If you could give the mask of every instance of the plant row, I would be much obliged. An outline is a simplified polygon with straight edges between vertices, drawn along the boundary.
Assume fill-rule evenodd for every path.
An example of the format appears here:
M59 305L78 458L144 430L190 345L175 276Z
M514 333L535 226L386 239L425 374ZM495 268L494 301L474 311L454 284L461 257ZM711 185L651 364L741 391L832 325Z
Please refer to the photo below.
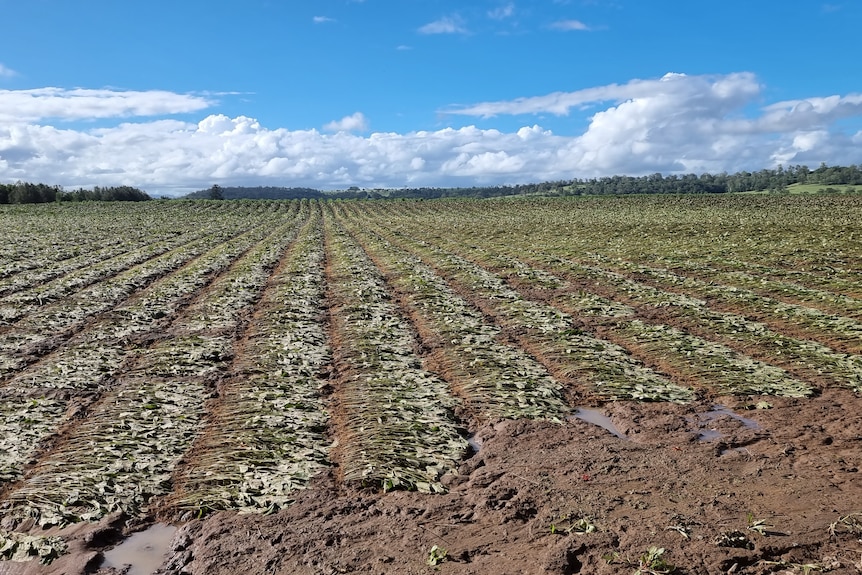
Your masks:
M686 379L695 378L701 381L704 388L712 392L745 394L756 393L797 396L811 394L810 386L790 376L783 370L753 359L716 342L670 326L628 318L634 310L617 300L603 298L563 284L560 278L552 275L559 284L546 298L557 308L576 313L588 329L604 333L647 360L652 357L654 363ZM664 291L634 281L616 272L590 266L574 264L555 256L548 257L528 248L521 250L519 258L506 252L514 253L513 246L490 242L483 248L469 242L456 242L448 238L438 238L439 243L471 255L520 285L525 285L535 292L549 285L547 278L538 283L531 278L556 270L560 275L613 284L616 289L610 294L640 306L646 305L654 308L696 310L704 315L711 313L704 301L685 294ZM544 268L529 265L519 259L526 253L532 253L551 267ZM421 232L416 225L404 237ZM445 255L433 256L437 261L445 260ZM475 290L481 284L474 280L471 284ZM612 321L602 320L600 316L611 317ZM589 316L599 316L599 321L592 320Z
M63 343L64 338L80 328L95 315L120 306L131 296L152 285L155 280L181 268L180 277L197 275L204 278L231 259L236 247L244 249L263 234L260 228L248 230L250 226L261 226L275 216L270 215L268 219L254 219L245 222L235 221L224 222L221 228L195 241L185 244L162 255L130 268L113 277L105 279L55 303L30 311L24 306L13 306L13 315L22 318L17 324L0 333L0 377L21 368L32 360ZM177 281L177 276L169 277L160 288L164 291L164 284ZM164 309L157 313L168 314Z
M623 260L615 260L594 256L601 266L637 275L653 284L672 290L680 290L701 298L708 298L713 306L719 303L737 313L763 318L764 323L775 325L776 320L805 331L812 338L828 345L834 341L854 353L862 352L862 323L844 315L832 314L808 306L780 301L747 288L716 282L722 278L720 274L709 281L675 273L666 269L634 264ZM862 302L844 297L844 303L850 311L862 309Z
M333 406L334 430L338 443L333 448L333 457L339 464L343 481L390 488L414 488L421 491L442 491L441 475L455 469L468 447L455 422L453 412L456 403L446 382L424 368L416 353L417 343L411 324L403 318L382 276L364 252L340 227L327 209L325 218L328 270L327 279L335 365L338 377Z
M218 222L231 219L240 220L259 212L246 206L227 206L218 213L177 203L156 205L124 204L122 216L118 217L116 207L107 204L30 206L22 209L5 207L0 210L0 293L5 293L47 282L61 276L136 249L204 228L218 227Z
M623 399L683 401L693 398L692 391L673 384L636 361L619 346L583 333L568 314L544 304L524 298L495 275L465 259L426 244L414 243L410 247L425 256L425 260L406 252L402 255L395 274L400 280L411 277L411 270L424 270L424 277L416 280L435 287L437 294L428 290L427 299L437 296L439 317L433 323L438 330L458 330L469 324L452 313L450 299L459 302L459 310L465 317L472 311L472 323L484 327L486 345L493 341L500 331L499 327L484 324L481 313L470 309L469 304L459 297L425 263L432 263L446 277L458 282L466 292L483 301L482 309L503 326L518 334L523 345L545 360L553 371L581 386L585 391L610 399ZM520 349L515 348L506 354L496 350L487 351L490 357L522 356L521 363L532 363ZM558 385L555 381L553 386L539 385L537 391L539 397L555 397ZM481 346L468 345L465 356L455 364L470 365L469 355ZM378 254L395 253L399 250L388 242L379 248ZM493 385L500 377L492 372L485 377ZM418 293L421 285L404 289ZM512 412L504 415L523 417L523 413ZM545 368L532 368L533 372L543 373ZM554 414L553 408L545 412ZM409 242L402 238L400 244Z
M87 417L72 427L59 447L42 459L6 499L9 512L18 517L35 517L43 525L98 518L117 509L135 515L152 497L168 492L173 467L199 430L205 400L212 395L211 380L225 369L233 354L233 335L256 298L248 296L248 291L262 290L271 269L294 236L295 220L290 218L253 247L246 244L247 237L236 245L235 260L218 258L222 274L167 326L167 334L158 334L156 343L140 349L124 350L107 346L99 361L89 366L104 369L107 357L124 355L122 367L113 365L99 376L102 383L109 383L109 389L87 409ZM223 327L233 321L233 328L217 334L200 325L200 310L206 310L213 322ZM32 427L42 431L42 438L56 431L62 420L34 421ZM174 286L197 290L204 288L187 275ZM87 374L77 366L69 375L79 378ZM35 452L37 444L18 451ZM86 391L94 382L80 381ZM129 329L118 320L116 328ZM248 290L236 290L237 285L247 286ZM101 328L94 335L106 336ZM177 273L163 281L176 280ZM56 362L41 362L56 368Z
M312 477L328 468L327 414L320 394L331 359L322 317L324 292L322 231L319 210L317 208L282 264L271 277L257 310L256 320L245 337L241 355L235 359L233 371L220 388L219 406L211 411L205 428L195 443L192 456L175 476L174 492L167 500L173 509L192 511L199 514L209 511L231 509L246 512L272 512L292 502L294 490L306 488Z

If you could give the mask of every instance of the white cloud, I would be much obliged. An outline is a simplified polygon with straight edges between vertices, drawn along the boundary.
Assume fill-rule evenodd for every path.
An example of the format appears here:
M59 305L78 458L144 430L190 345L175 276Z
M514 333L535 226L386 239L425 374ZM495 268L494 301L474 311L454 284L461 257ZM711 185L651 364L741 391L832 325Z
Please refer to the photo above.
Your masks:
M339 132L343 131L347 132L360 131L366 131L369 125L366 117L361 112L357 112L338 121L330 122L324 126L324 130L332 132Z
M447 34L466 33L467 31L458 15L450 17L445 17L424 25L418 29L419 33L428 35L435 34Z
M588 31L592 29L589 26L578 20L570 19L555 22L549 25L550 28L565 31Z
M210 107L213 102L203 97L162 91L128 91L80 89L67 89L50 87L30 90L0 90L0 122L17 121L39 121L45 119L75 120L120 117L153 116L194 112Z
M754 75L749 73L739 73L722 76L687 76L683 74L669 73L659 79L643 80L637 79L625 84L612 84L570 92L556 92L542 96L526 97L506 101L486 102L473 105L444 109L441 113L482 117L487 118L502 115L541 114L567 115L573 109L610 101L621 102L632 98L667 96L682 100L693 98L699 99L713 94L713 100L723 100L731 107L742 100L747 100L759 93L760 87Z
M828 97L810 98L802 100L793 100L775 103L764 108L766 114L755 124L758 130L774 130L779 131L794 127L798 129L810 129L817 127L826 126L839 119L862 115L862 94L852 94L842 97L835 95Z
M679 74L507 102L480 104L459 111L475 115L541 113L564 114L575 107L592 109L585 128L572 135L561 135L531 123L511 132L468 125L431 131L357 133L368 131L368 120L359 112L325 126L326 131L274 129L246 116L229 117L215 112L194 123L172 119L127 122L91 129L59 128L42 121L0 121L0 181L36 181L67 186L130 184L160 195L206 188L215 182L225 185L301 185L327 189L359 185L364 187L445 186L531 182L621 174L729 172L788 164L857 164L862 131L846 131L847 118L862 116L862 94L817 97L770 103L751 114L752 106L760 102L764 91L753 74L739 73L713 76L687 76ZM44 118L52 114L30 112L30 116Z
M514 15L515 7L514 3L510 2L510 3L498 7L494 9L487 12L489 18L496 20L502 20L510 17Z
M17 75L17 73L13 70L5 66L1 63L0 64L0 77L12 77Z
M334 22L335 20L332 18L324 16L314 16L313 18L313 22L318 24Z

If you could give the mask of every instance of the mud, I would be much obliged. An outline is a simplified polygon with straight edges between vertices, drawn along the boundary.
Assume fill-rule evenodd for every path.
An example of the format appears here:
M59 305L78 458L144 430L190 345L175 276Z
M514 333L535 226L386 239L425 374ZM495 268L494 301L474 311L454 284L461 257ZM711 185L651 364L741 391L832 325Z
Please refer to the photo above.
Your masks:
M441 495L365 490L341 486L336 471L316 479L311 488L297 494L295 504L271 516L219 513L202 519L152 517L179 527L158 573L206 575L372 573L514 574L518 573L597 574L634 573L650 547L664 548L662 559L682 574L862 573L862 524L851 515L862 511L862 400L849 392L832 390L810 399L769 399L769 406L739 398L724 397L687 405L623 402L592 407L609 418L623 438L575 416L562 423L502 420L479 429L472 440L482 448L464 461L457 473L444 478L450 493ZM123 571L101 567L103 556L117 543L120 530L126 536L147 526L122 523L116 516L97 526L75 526L59 532L69 540L70 552L50 565L0 563L0 573L115 574ZM428 565L434 545L446 556ZM717 432L709 442L701 440L704 428Z

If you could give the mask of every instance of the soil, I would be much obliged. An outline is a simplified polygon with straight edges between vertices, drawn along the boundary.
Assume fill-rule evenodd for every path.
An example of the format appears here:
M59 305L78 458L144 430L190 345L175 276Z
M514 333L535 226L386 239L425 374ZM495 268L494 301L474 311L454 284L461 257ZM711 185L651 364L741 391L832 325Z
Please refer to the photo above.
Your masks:
M768 399L770 407L728 397L692 404L618 402L599 406L624 438L576 417L561 423L503 420L483 427L472 439L481 449L464 460L457 474L444 477L449 493L430 495L402 491L385 493L337 483L337 471L317 479L310 489L297 493L294 505L268 516L221 513L184 522L175 517L153 517L179 526L159 573L208 575L369 573L374 574L614 574L618 573L743 574L828 572L862 574L862 399L848 391L828 390L809 399ZM46 567L33 563L0 563L0 574L116 574L120 571L99 568L102 554L124 536L147 525L112 516L98 525L77 525L60 532L70 543L70 552ZM651 566L640 565L651 546L666 550ZM434 545L439 551L438 565L428 565ZM581 533L590 524L595 531Z

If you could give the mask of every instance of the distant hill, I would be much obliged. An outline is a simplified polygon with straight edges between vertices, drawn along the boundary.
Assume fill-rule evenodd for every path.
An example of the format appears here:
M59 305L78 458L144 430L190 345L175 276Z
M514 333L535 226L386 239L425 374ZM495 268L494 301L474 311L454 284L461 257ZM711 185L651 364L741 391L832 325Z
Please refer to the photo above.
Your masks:
M189 194L184 198L207 199L298 199L306 198L327 199L427 199L457 197L486 198L490 197L535 195L542 196L648 194L685 194L763 192L787 193L796 191L856 193L858 187L862 187L862 165L832 166L822 165L814 171L805 166L788 166L751 172L743 171L738 173L665 175L659 173L643 176L614 176L586 179L577 179L529 184L443 188L428 188L361 189L355 186L339 191L323 191L301 187L224 187L216 186Z
M271 200L288 199L380 199L384 198L423 199L430 199L450 197L472 197L477 198L514 195L537 194L553 195L563 184L562 182L511 186L478 187L462 188L432 188L364 189L353 187L346 190L324 191L301 187L228 187L214 186L209 189L196 191L181 197L181 199L222 199L226 200L245 199L267 199Z
M314 198L323 198L327 196L320 191L312 188L296 187L269 187L219 187L223 199L266 199L270 200L291 199ZM196 191L182 197L188 199L212 199L212 188L209 189Z

